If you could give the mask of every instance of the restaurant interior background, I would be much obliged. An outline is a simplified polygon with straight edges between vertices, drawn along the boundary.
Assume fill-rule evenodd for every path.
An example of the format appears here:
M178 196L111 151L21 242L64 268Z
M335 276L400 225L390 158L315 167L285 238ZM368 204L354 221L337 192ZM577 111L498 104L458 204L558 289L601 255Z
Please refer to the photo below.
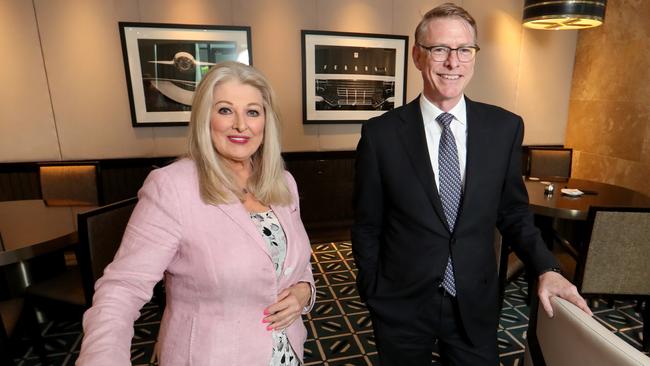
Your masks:
M117 21L251 26L253 64L268 76L277 91L281 113L284 121L283 151L313 151L354 150L359 137L360 124L302 125L300 29L409 35L409 46L413 45L413 29L423 12L444 1L404 0L183 0L3 0L0 4L0 47L5 55L0 60L0 162L17 162L172 156L183 153L187 127L132 127ZM521 24L523 0L456 1L471 12L478 21L480 51L474 78L467 91L468 97L502 106L523 116L526 124L525 145L565 145L574 149L572 176L616 184L650 194L647 179L650 175L650 24L645 20L650 13L650 3L638 0L623 0L610 2L604 26L581 31L548 32L524 28ZM416 97L421 87L420 76L408 57L407 100Z
M409 46L414 45L413 29L425 12L445 0L0 0L0 133L0 201L42 199L38 173L38 162L69 161L95 161L102 167L97 181L102 205L134 196L147 172L184 152L187 127L133 127L118 22L251 26L253 65L267 75L276 91L283 123L283 149L288 167L300 183L302 217L313 243L322 243L314 233L323 228L346 228L340 239L345 241L352 218L351 202L355 148L360 135L360 124L303 124L302 101L301 30L334 31L402 35L409 36ZM523 116L526 127L524 145L565 146L573 149L571 177L612 184L650 195L650 49L650 0L610 0L603 26L579 31L544 31L522 27L523 0L458 0L478 21L480 50L474 76L466 92L470 98L504 107ZM423 85L419 73L408 54L406 101L416 98ZM516 328L523 333L527 326L526 319ZM513 282L525 292L526 285ZM350 252L344 241L342 252Z
M409 35L409 46L413 45L412 32L422 13L443 1L403 0L279 0L202 0L181 1L167 0L5 0L0 3L0 48L5 56L0 60L0 162L71 160L140 157L173 156L183 152L187 127L157 127L133 128L130 119L128 97L117 21L251 26L253 64L267 75L276 89L284 123L283 142L285 151L353 150L359 137L360 125L302 125L300 30L307 29ZM474 99L502 106L524 116L526 126L525 145L564 145L574 148L573 176L617 184L650 194L650 187L646 181L650 174L650 82L650 23L644 20L650 12L650 3L636 0L610 2L604 26L582 31L551 32L527 29L521 26L522 0L466 0L457 2L478 18L480 48L474 79L466 94ZM408 58L407 100L413 99L421 88L420 76Z

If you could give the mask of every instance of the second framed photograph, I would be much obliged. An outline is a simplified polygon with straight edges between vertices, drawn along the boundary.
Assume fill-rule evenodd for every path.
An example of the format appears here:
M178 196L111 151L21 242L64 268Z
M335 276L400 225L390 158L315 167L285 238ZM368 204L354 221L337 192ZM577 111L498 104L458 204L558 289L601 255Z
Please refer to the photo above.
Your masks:
M133 127L187 125L190 118L190 111L195 88L206 73L216 63L229 60L252 64L250 27L193 25L146 23L133 23L119 22L119 28L122 45Z
M307 124L360 123L405 103L408 42L408 36L302 30L303 122Z

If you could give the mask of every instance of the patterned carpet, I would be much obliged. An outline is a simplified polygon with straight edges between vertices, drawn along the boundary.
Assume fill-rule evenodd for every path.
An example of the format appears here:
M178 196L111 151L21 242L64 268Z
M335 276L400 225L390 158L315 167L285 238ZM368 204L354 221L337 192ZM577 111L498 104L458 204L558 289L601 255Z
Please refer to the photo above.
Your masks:
M317 288L317 300L314 310L304 319L309 333L305 348L305 365L377 365L377 357L370 318L364 304L360 301L354 283L355 269L349 241L336 243L314 244L312 264ZM501 365L522 365L528 318L528 307L525 302L528 287L522 277L508 285L498 331ZM616 302L613 308L609 308L604 300L596 299L591 304L597 319L623 339L640 350L642 323L633 302ZM47 345L48 357L53 365L73 365L78 355L81 341L81 325L79 320L48 322L43 332ZM153 301L142 309L142 315L136 323L135 334L132 345L132 364L137 365L153 365L152 356L161 316L158 306ZM16 365L40 365L38 358L34 355L30 344L24 340L15 347L15 354L22 356L15 359ZM438 355L433 353L432 364L436 366Z

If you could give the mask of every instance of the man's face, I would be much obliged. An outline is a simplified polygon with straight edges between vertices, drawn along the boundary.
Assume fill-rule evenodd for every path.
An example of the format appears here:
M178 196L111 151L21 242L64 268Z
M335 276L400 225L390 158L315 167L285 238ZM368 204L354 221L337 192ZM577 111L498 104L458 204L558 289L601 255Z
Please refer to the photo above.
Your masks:
M473 75L475 58L468 62L460 62L457 55L456 51L451 51L445 61L435 61L428 51L416 43L412 50L413 59L416 66L421 72L424 85L423 94L440 109L447 111L456 105L462 96L463 92ZM433 19L428 24L427 29L419 43L426 47L433 46L446 46L452 48L456 48L464 46L471 46L475 44L473 28L465 20L455 17Z

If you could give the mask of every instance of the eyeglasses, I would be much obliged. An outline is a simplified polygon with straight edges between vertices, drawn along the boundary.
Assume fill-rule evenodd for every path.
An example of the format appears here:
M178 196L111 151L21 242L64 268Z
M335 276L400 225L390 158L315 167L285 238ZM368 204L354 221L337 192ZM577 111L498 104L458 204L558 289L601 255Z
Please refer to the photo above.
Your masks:
M460 62L469 62L473 60L476 54L480 49L478 45L468 46L464 46L456 48L451 48L447 46L437 45L432 46L428 46L428 47L418 43L418 45L428 51L428 53L432 56L433 60L439 62L446 61L450 55L451 51L456 51L457 57Z

